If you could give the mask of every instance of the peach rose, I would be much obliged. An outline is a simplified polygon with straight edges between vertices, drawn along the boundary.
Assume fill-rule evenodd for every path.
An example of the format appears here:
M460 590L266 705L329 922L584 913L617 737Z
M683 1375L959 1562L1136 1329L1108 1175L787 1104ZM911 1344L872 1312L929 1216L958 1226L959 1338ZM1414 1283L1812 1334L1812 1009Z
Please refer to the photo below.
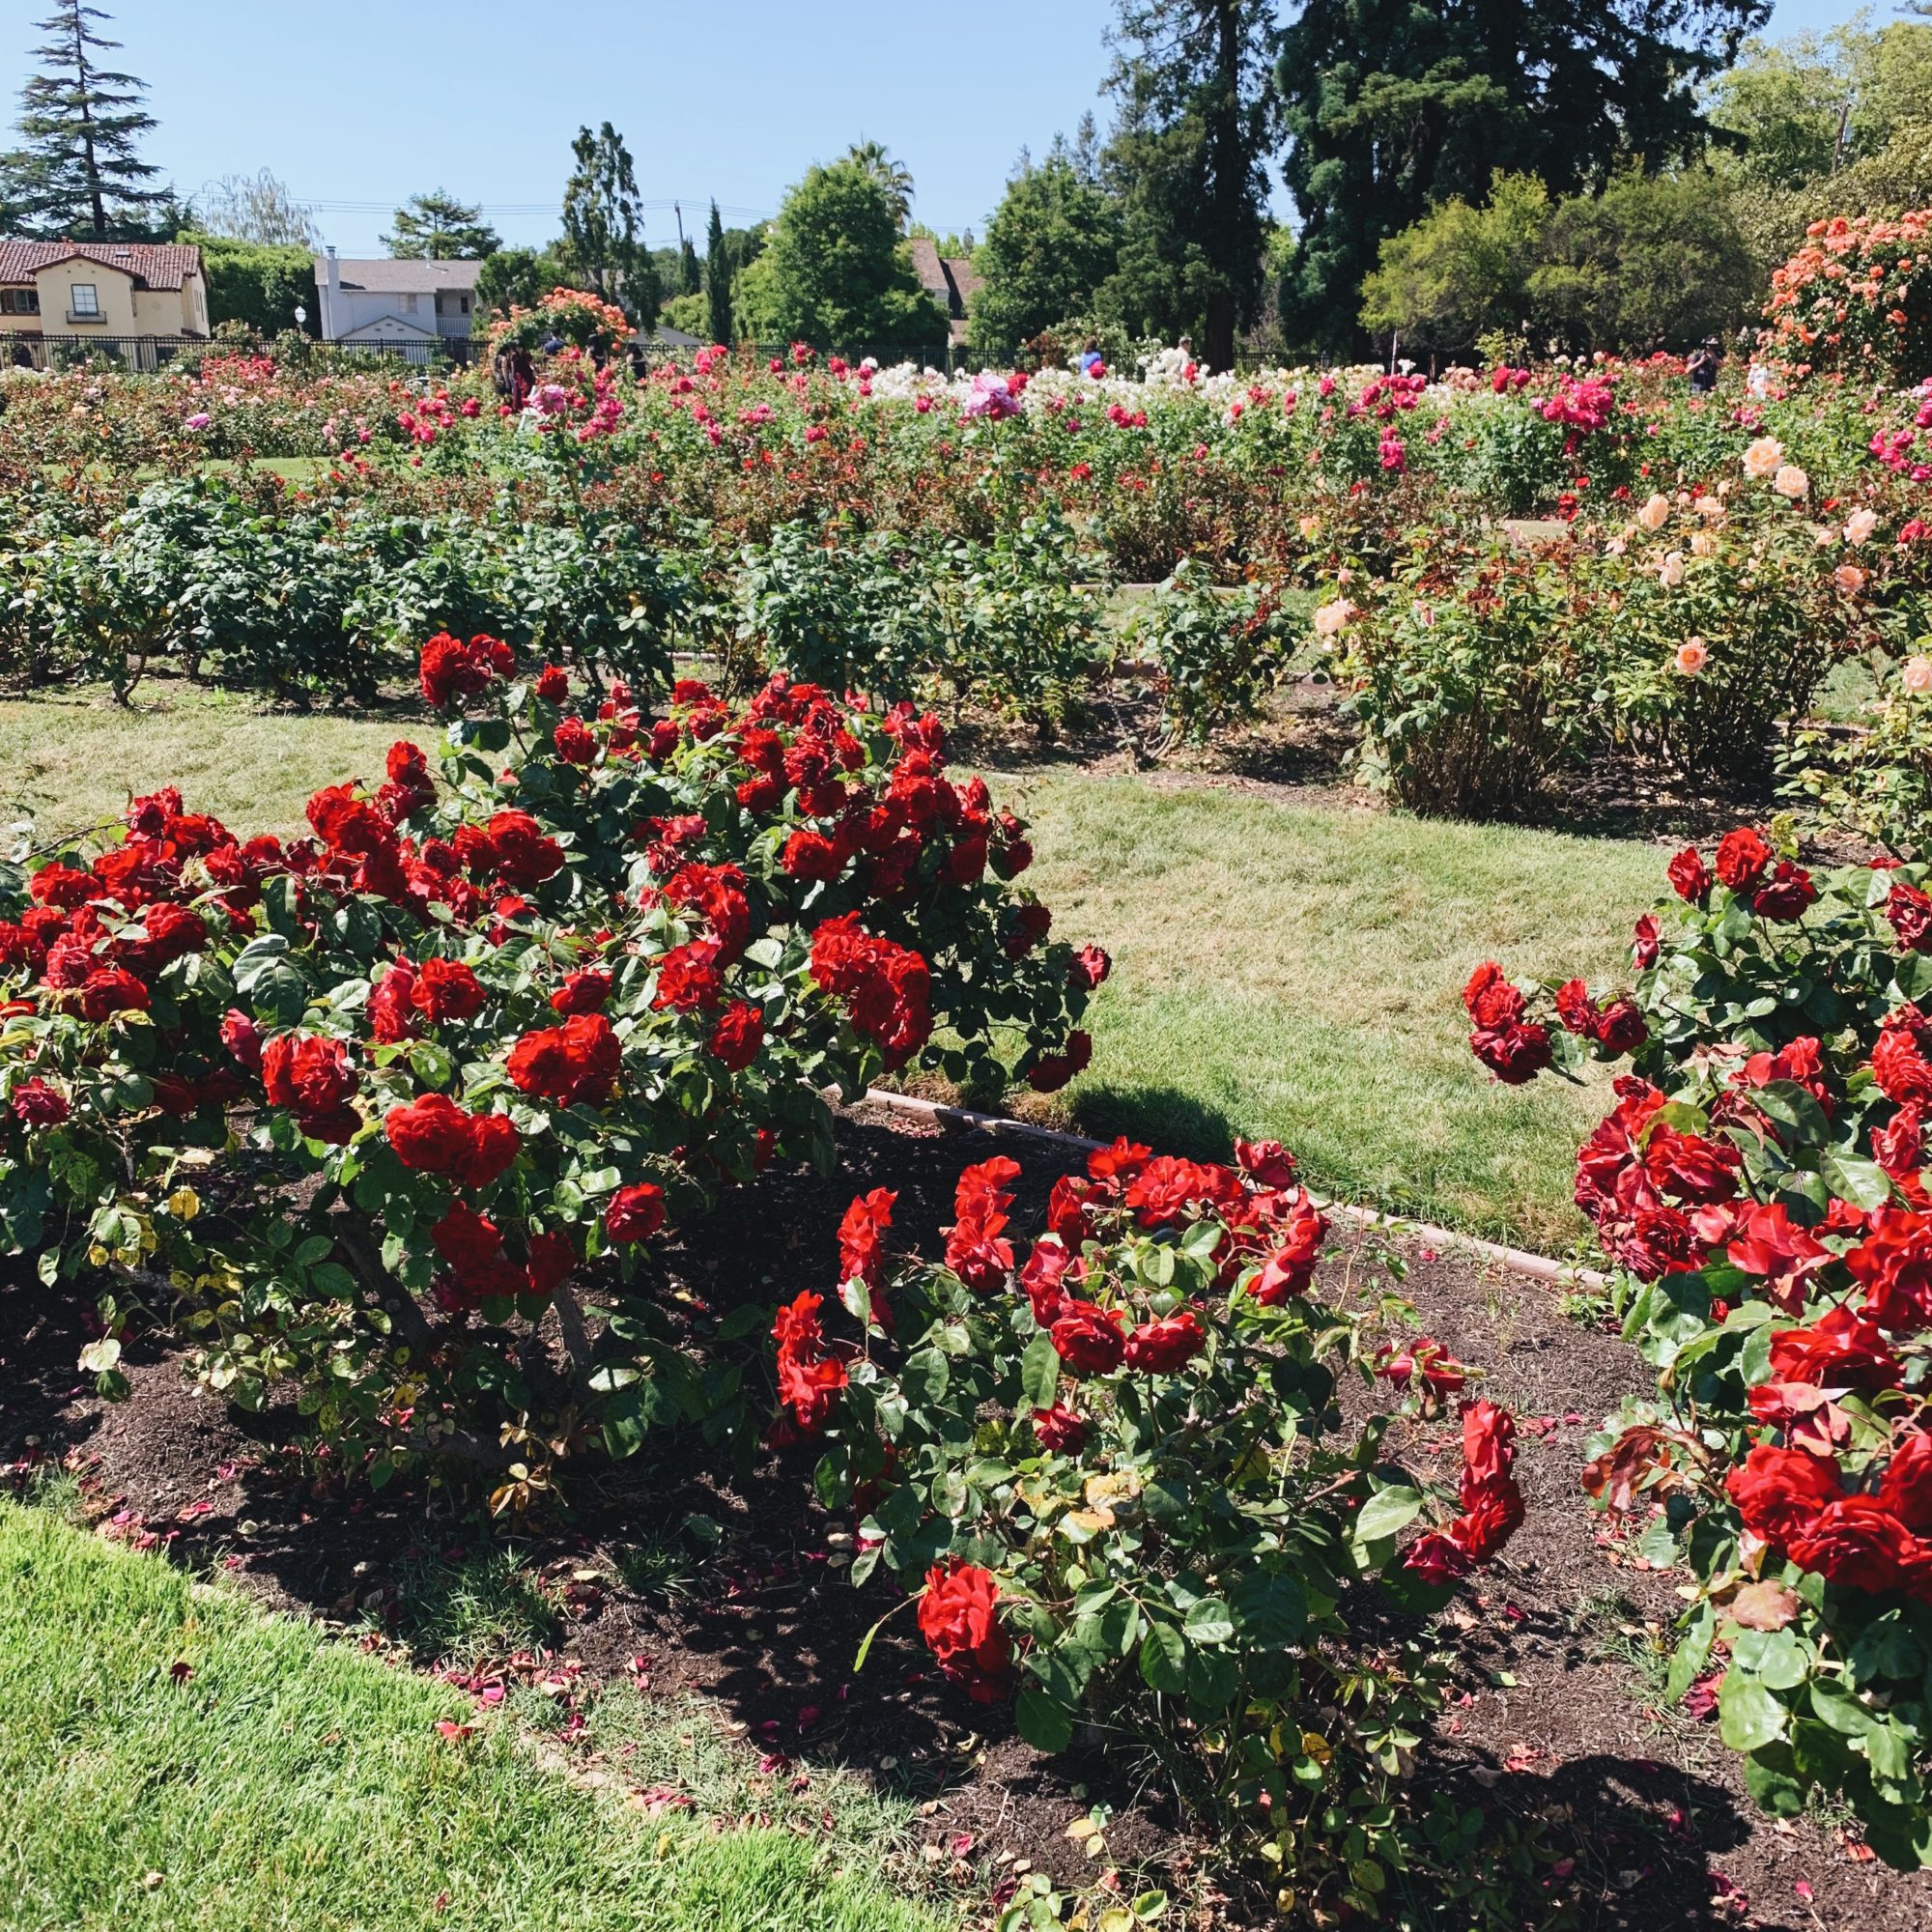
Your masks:
M1840 592L1848 596L1857 594L1864 585L1867 580L1867 573L1855 565L1842 564L1833 571L1833 581Z
M1685 573L1684 555L1679 552L1673 551L1666 554L1659 570L1659 582L1663 588L1675 588L1683 583Z
M1802 499L1809 493L1809 476L1799 466L1786 464L1777 469L1773 479L1773 488L1778 494L1792 500Z
M1870 538L1878 521L1876 513L1868 508L1861 508L1854 513L1842 528L1846 543L1856 546L1862 545Z
M1661 493L1654 493L1644 503L1637 513L1637 521L1646 531L1654 533L1661 529L1668 518L1670 506L1667 497Z
M1345 597L1338 598L1318 608L1314 614L1314 624L1317 635L1323 638L1331 638L1339 634L1355 613L1355 607Z
M1716 554L1718 548L1717 538L1707 531L1697 531L1690 540L1691 554L1702 558Z
M1922 695L1932 690L1932 660L1919 653L1909 659L1901 669L1901 682L1907 691L1915 695Z
M1774 477L1783 463L1784 451L1780 442L1775 438L1765 437L1753 440L1747 447L1743 458L1743 465L1746 475L1754 480L1766 480Z
M1687 675L1693 675L1702 670L1708 662L1708 649L1701 638L1693 637L1689 639L1678 647L1674 659L1676 670Z

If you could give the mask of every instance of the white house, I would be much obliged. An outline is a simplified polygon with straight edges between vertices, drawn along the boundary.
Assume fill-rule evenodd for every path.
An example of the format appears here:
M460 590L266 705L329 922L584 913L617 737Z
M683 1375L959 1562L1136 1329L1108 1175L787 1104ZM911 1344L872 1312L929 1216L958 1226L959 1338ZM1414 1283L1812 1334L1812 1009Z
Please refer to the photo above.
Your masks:
M331 245L315 263L321 335L327 342L420 344L425 351L440 338L465 340L470 336L477 277L482 264L474 260L343 259Z

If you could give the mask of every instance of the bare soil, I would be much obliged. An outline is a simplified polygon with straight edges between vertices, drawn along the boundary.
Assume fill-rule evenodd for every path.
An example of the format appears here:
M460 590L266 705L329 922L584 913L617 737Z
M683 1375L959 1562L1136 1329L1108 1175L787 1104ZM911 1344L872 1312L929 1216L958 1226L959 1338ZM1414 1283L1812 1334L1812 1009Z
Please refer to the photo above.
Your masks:
M1425 1749L1416 1776L1518 1821L1537 1820L1560 1861L1517 1905L1521 1923L1600 1932L1718 1926L1897 1932L1932 1925L1932 1876L1901 1877L1871 1861L1853 1833L1823 1818L1777 1825L1754 1810L1714 1728L1662 1709L1653 1660L1675 1608L1670 1578L1651 1573L1587 1506L1577 1485L1586 1435L1645 1375L1633 1350L1568 1320L1549 1287L1410 1238L1401 1241L1421 1328L1492 1375L1483 1391L1517 1410L1528 1519L1508 1551L1452 1608L1468 1659L1457 1698ZM522 1543L561 1604L558 1652L581 1668L577 1695L631 1681L654 1696L697 1695L774 1770L840 1763L921 1801L922 1869L988 1913L1029 1864L1071 1886L1166 1884L1198 1928L1268 1923L1264 1896L1223 1868L1150 1768L1078 1751L1048 1761L1016 1739L1007 1714L974 1705L932 1674L909 1616L887 1621L862 1671L852 1667L862 1635L896 1600L883 1575L855 1592L839 1574L841 1529L811 1498L810 1451L766 1456L735 1481L712 1470L701 1443L672 1441L573 1491L569 1510ZM74 1368L81 1317L19 1279L0 1290L0 1465L65 1457L81 1471L100 1531L232 1576L268 1606L349 1624L400 1615L393 1582L413 1559L479 1548L493 1532L476 1505L440 1494L350 1491L298 1473L286 1414L247 1418L191 1388L176 1356L152 1342L130 1350L131 1398L104 1406ZM896 1187L898 1238L932 1251L959 1166L996 1151L985 1132L864 1112L842 1122L838 1176L777 1175L667 1253L668 1273L720 1307L830 1284L838 1214L857 1188ZM1076 1151L998 1137L1028 1170L1020 1210L1033 1209ZM696 1581L687 1592L627 1587L624 1557L639 1548L668 1551ZM1403 1452L1423 1466L1455 1455L1453 1422L1406 1424ZM1097 1801L1112 1806L1104 1861L1091 1861L1065 1827ZM1341 1228L1331 1268L1348 1268L1371 1236ZM700 1554L685 1526L696 1516L721 1526L717 1548Z

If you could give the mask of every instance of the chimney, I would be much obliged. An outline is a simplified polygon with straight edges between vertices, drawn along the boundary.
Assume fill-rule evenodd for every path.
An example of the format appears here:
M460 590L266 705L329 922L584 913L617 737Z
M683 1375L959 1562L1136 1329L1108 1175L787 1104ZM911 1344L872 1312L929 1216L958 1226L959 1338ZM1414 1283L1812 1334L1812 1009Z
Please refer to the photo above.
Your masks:
M339 333L337 313L341 296L340 272L336 247L333 243L326 244L325 273L320 301L320 335L324 341L338 340Z

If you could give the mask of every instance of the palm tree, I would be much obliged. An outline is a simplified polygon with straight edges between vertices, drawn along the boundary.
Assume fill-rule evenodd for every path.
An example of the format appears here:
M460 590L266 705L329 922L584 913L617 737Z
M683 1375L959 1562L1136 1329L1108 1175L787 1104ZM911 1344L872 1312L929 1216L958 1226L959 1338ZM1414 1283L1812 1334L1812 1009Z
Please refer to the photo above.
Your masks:
M865 139L853 145L846 158L879 183L893 203L899 227L903 230L908 224L915 191L913 177L906 165L893 158L884 145L876 140Z

